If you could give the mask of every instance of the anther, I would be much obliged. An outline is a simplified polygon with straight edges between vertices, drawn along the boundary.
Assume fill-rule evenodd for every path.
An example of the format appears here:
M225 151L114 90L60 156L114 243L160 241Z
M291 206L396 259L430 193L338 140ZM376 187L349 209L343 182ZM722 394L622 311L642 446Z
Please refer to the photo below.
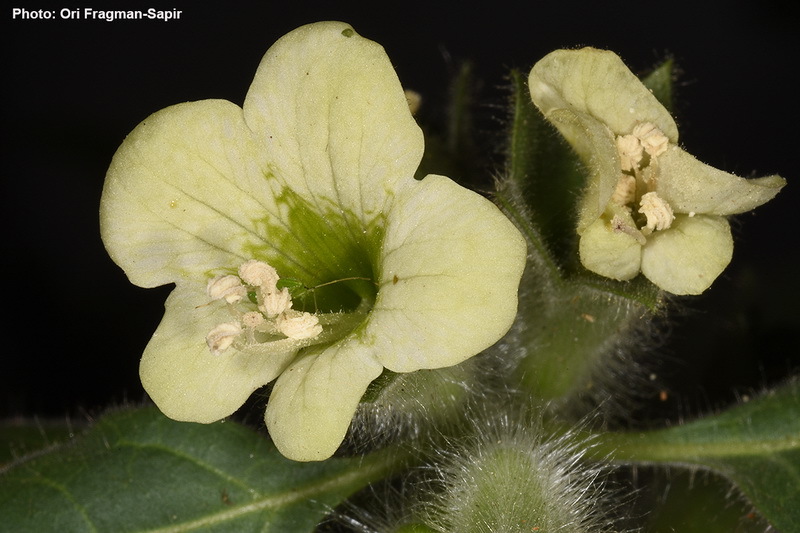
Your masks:
M669 140L654 124L645 122L637 125L633 131L633 135L640 140L643 148L651 157L656 157L664 153L668 149Z
M276 269L262 261L254 260L248 260L240 266L238 273L240 278L247 284L256 287L268 286L273 288L279 279Z
M227 302L232 304L241 301L246 295L246 289L242 284L239 278L233 275L226 275L217 277L209 281L207 285L207 294L213 300L225 299Z
M656 192L649 192L642 195L638 212L644 214L647 220L646 225L642 230L646 235L655 230L661 230L668 229L671 225L675 218L671 207L664 199L660 198Z
M620 166L623 171L628 171L637 169L642 159L643 147L639 139L633 135L625 135L623 136L618 136L616 140L618 153L620 157Z
M287 337L295 340L308 339L316 337L321 333L323 329L319 322L318 317L307 312L303 312L289 311L278 316L276 323L278 330Z
M242 332L241 326L237 323L222 323L211 330L206 337L206 342L212 354L219 355L230 347L236 339Z
M273 318L292 308L292 301L291 296L287 288L279 290L273 286L267 290L263 285L258 292L259 303L258 308L268 318Z

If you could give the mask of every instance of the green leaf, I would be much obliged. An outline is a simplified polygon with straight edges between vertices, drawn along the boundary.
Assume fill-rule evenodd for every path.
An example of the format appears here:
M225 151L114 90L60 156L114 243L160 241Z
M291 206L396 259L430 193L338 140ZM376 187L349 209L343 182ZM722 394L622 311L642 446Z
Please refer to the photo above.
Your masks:
M674 107L673 90L673 85L675 74L675 67L673 58L668 58L642 79L643 84L651 91L658 100L668 111L672 112Z
M75 433L85 427L84 423L71 421L67 419L61 420L53 420L26 419L21 418L0 421L0 469L21 457L42 449L57 445L73 438Z
M296 463L282 457L266 438L243 426L229 421L207 425L174 422L152 408L116 412L105 416L82 437L49 453L18 462L0 473L0 531L103 531L126 532L215 531L310 532L326 513L345 498L374 480L384 478L403 463L403 457L389 450L363 458L335 459L317 463Z
M655 471L646 488L642 488L637 496L638 508L648 509L642 512L645 525L641 531L649 533L750 533L762 533L768 530L768 525L765 520L752 510L752 505L731 491L730 481L712 472L705 472L700 475L687 469L673 468L668 471Z
M718 415L705 417L683 425L670 428L645 432L615 433L600 434L599 453L612 453L615 461L626 463L655 463L699 466L715 471L732 481L760 512L780 531L791 531L800 521L800 380L794 380L781 387L750 402L738 405Z

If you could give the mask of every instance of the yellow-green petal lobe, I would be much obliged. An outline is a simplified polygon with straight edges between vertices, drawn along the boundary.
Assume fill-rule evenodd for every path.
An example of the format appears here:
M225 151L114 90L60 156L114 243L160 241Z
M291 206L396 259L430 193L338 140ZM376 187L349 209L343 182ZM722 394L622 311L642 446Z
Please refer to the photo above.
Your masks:
M412 117L402 88L392 65L381 46L358 35L346 23L326 22L305 26L291 32L273 45L262 60L244 103L245 117L269 158L273 173L279 180L322 212L333 206L355 214L364 223L369 223L391 203L397 183L412 177L422 157L424 143L421 131Z
M609 128L585 113L578 113L564 109L556 109L548 117L552 123L560 127L569 127L580 134L575 138L572 146L581 157L589 174L580 205L577 229L579 235L603 213L613 194L621 174L619 157L616 148L615 137Z
M236 266L248 258L243 250L247 242L267 246L263 236L256 232L252 221L276 210L265 179L263 159L244 122L241 109L230 102L219 100L208 100L172 106L150 116L130 133L114 156L106 177L100 208L100 224L103 241L112 259L123 268L132 282L143 287L152 287L187 279L208 278L211 269L224 265Z
M656 285L668 292L679 295L695 295L704 292L722 272L732 259L733 243L729 224L724 217L698 215L694 217L678 214L668 230L655 232L648 237L648 241L642 252L642 273Z
M219 354L213 354L205 342L207 334L217 325L231 321L231 315L220 301L209 303L205 296L205 287L198 284L184 284L176 287L165 302L166 313L145 350L140 363L140 377L145 390L163 413L175 420L208 423L224 418L238 409L255 389L273 380L289 363L299 348L295 347L265 356L242 352L232 347Z
M667 110L661 105L655 97L613 52L586 47L576 50L557 50L547 55L535 64L529 76L529 88L534 102L547 118L555 109L568 109L576 113L588 114L611 129L616 136L630 134L638 123L647 122L654 124L674 143L678 140L677 126ZM558 126L562 133L572 145L581 132Z
M362 338L383 365L393 371L402 372L451 366L472 356L495 343L510 328L517 311L517 290L526 259L526 244L518 230L490 201L442 176L431 175L419 182L411 182L398 195L385 229L379 293Z
M657 185L658 194L668 202L674 211L682 213L699 213L713 215L729 215L741 213L754 209L772 199L786 183L784 179L777 175L754 179L745 179L717 169L701 162L677 146L671 146L666 153L659 156L660 173Z
M277 448L285 456L296 461L318 461L326 459L334 453L343 440L359 402L369 384L382 373L383 367L365 353L357 339L352 338L335 344L320 352L303 356L292 363L277 380L270 396L265 416L266 425Z
M639 273L642 254L642 247L638 240L633 235L614 229L611 222L604 216L594 221L581 235L579 243L579 253L581 262L585 268L602 276L622 281L632 279ZM636 230L632 220L628 214L626 221L631 229Z

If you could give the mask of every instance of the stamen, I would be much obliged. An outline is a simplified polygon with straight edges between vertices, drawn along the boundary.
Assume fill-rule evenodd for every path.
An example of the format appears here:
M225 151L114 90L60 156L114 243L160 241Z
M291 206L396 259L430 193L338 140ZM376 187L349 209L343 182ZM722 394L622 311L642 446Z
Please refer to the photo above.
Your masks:
M623 171L637 170L642 159L643 147L638 138L633 135L625 135L623 136L618 136L616 140L618 153L620 157L620 166Z
M652 123L645 122L637 125L633 131L633 135L640 140L643 148L651 157L656 157L666 152L670 140Z
M319 323L318 317L307 312L289 311L278 316L276 323L278 330L289 338L299 340L313 338L317 336L321 333L323 328Z
M289 341L314 339L322 333L323 329L318 316L305 312L292 311L292 295L287 287L277 288L280 279L275 268L262 261L250 260L242 264L238 270L239 276L231 275L216 277L207 284L207 293L212 300L224 299L229 304L228 309L238 321L219 324L210 331L206 337L206 342L212 354L219 355L238 341L237 347L252 353L254 348L258 353L273 353L270 347L277 348ZM256 339L265 337L273 339L265 342ZM273 338L282 335L287 338Z
M268 286L273 288L279 279L276 269L262 261L254 260L249 260L241 265L239 269L239 277L247 284L256 287Z
M207 285L207 295L213 300L225 299L230 304L236 303L242 300L246 295L246 289L242 284L239 278L233 275L226 275L217 277L209 281Z
M659 164L658 157L667 151L670 141L657 126L647 121L636 125L630 135L617 136L616 143L622 172L611 198L611 202L619 206L623 206L630 211L628 204L635 203L637 196L637 188L644 188L649 191L641 195L639 202L640 207L638 212L646 216L646 225L640 230L629 224L620 215L615 215L611 222L612 228L615 232L622 232L632 236L641 244L645 244L647 236L656 231L669 228L674 219L673 211L667 202L658 196L655 191L659 174ZM649 158L645 159L642 153L647 153Z
M238 336L242 333L242 327L237 323L222 323L211 330L206 337L206 342L213 355L219 355L230 347Z
M649 192L642 195L638 212L644 214L647 219L646 226L641 230L646 236L653 232L651 231L668 229L675 218L671 206L655 192Z
M280 290L274 287L266 291L263 285L258 292L259 300L259 309L268 318L274 318L292 308L292 299L287 287Z

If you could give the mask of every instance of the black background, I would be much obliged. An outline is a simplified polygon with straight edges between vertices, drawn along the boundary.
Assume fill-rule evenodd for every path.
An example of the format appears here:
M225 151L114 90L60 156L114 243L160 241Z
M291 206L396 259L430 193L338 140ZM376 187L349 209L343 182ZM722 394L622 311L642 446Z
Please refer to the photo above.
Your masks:
M2 38L4 105L2 121L2 304L5 309L0 347L0 416L96 413L102 406L144 398L137 376L138 357L161 316L166 289L143 290L132 286L105 253L99 237L97 211L105 170L124 136L151 112L181 101L220 97L241 104L261 56L278 37L304 23L333 19L350 22L359 33L384 45L405 86L419 91L434 105L441 99L453 65L465 58L475 63L482 86L484 125L502 116L504 74L512 67L528 70L536 60L555 48L588 45L616 50L635 71L645 71L670 53L681 68L677 114L683 147L707 163L746 176L780 173L791 183L773 202L733 222L737 241L733 263L706 295L685 301L673 323L672 340L658 352L674 371L662 378L682 410L708 407L773 382L798 367L800 313L798 309L798 212L800 208L800 166L798 162L798 11L787 2L726 2L724 8L700 2L685 6L667 2L541 2L530 0L513 6L493 1L474 8L463 3L422 6L412 2L379 3L357 9L342 3L230 2L215 7L196 3L115 3L113 9L182 9L180 21L14 20L10 8L4 8ZM110 8L101 3L80 5L28 3L28 9Z

